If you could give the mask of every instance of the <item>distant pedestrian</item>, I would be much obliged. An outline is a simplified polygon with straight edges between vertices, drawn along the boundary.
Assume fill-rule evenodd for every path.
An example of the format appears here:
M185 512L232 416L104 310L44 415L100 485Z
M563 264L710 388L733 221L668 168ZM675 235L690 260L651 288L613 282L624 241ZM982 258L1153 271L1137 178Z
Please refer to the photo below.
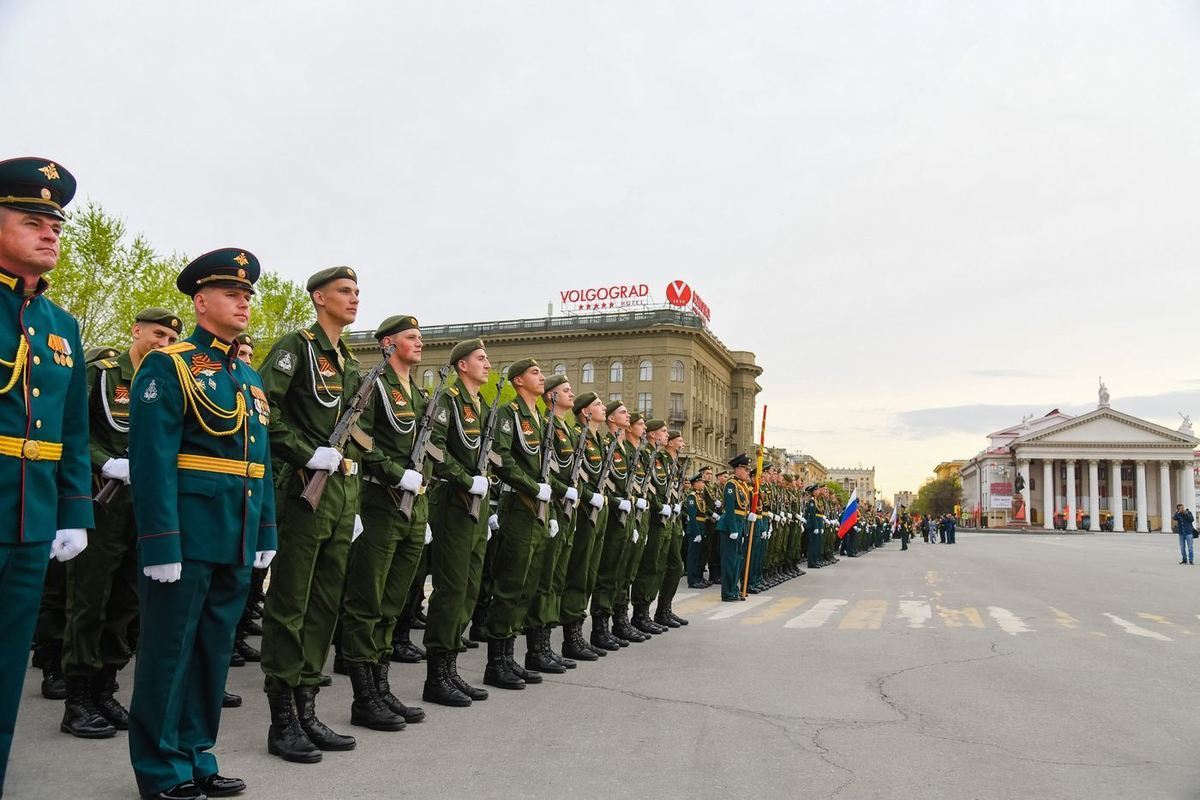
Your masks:
M930 533L931 529L929 517L926 515L921 517L920 529L923 540L927 543L930 541Z
M1173 517L1178 535L1181 558L1180 564L1193 564L1194 517L1191 511L1184 508L1183 504L1177 504L1175 513Z
M954 544L956 541L956 523L952 515L948 514L944 517L943 542L946 544Z

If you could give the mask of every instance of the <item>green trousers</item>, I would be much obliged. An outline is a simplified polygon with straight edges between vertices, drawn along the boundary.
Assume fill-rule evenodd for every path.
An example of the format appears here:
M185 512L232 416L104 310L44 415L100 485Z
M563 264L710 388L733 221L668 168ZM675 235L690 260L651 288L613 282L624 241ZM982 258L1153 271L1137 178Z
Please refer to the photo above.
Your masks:
M582 510L577 507L569 519L561 508L552 508L550 513L555 513L560 532L553 538L547 539L542 555L540 568L537 567L537 581L528 611L525 626L528 629L556 626L561 615L561 594L565 583L567 567L573 547L577 520Z
M684 572L684 564L682 554L682 549L685 545L682 527L682 520L675 516L671 521L667 529L669 533L665 547L665 564L660 587L658 593L658 606L669 608L675 595Z
M436 482L429 492L430 519L433 541L428 547L429 571L432 577L432 590L428 599L427 621L423 641L428 653L433 654L458 651L462 646L461 637L474 608L479 594L487 536L487 513L485 505L478 521L473 521L468 514L467 494L442 482Z
M648 605L654 601L661 587L667 556L666 551L669 539L668 525L659 511L660 505L657 500L651 500L648 511L649 523L649 531L643 553L637 567L630 594L632 605Z
M568 557L560 603L560 623L565 625L583 621L587 614L588 602L596 583L608 514L608 505L601 508L594 524L591 519L592 507L586 506L577 509L573 543Z
M63 668L66 676L88 676L99 672L106 666L124 667L130 659L128 636L130 626L138 613L136 531L132 507L127 493L121 493L107 508L97 505L95 509L96 527L88 533L88 547L65 565L65 618Z
M129 749L138 789L145 796L190 780L207 777L219 771L216 758L209 752L216 742L222 710L222 701L236 627L243 611L250 580L251 567L184 560L181 579L173 584L153 581L141 575L139 585L141 635L130 708Z
M489 640L503 640L513 637L522 631L530 604L537 586L542 557L548 538L547 527L536 517L536 502L515 492L509 492L502 495L498 511L500 527L495 535L496 541L488 584L485 588L487 602L482 629L483 636Z
M299 496L303 488L302 473L295 473L287 480L284 519L278 530L278 553L271 565L271 579L264 606L261 666L265 676L264 688L267 693L277 693L300 686L319 685L336 625L342 598L349 550L359 503L359 478L335 473L330 477L317 510L313 512Z
M4 779L29 657L29 651L38 617L39 604L47 568L51 542L0 545L0 793L3 792Z
M718 530L717 534L720 539L721 555L721 600L733 600L740 596L742 558L744 551L743 542L744 534L731 539L731 531Z
M618 581L613 603L614 610L629 606L632 587L647 546L649 530L648 511L634 513L630 526L627 530L628 540L618 568Z
M389 656L392 648L392 633L406 602L421 559L428 513L428 501L423 493L414 500L411 519L404 519L388 487L372 483L363 483L361 515L364 531L350 547L341 616L342 630L342 658L349 663L377 663Z
M623 556L630 545L631 527L636 515L631 511L623 523L620 519L620 515L615 505L609 512L595 585L591 600L591 614L611 615L616 597L619 579L619 574Z
M35 642L40 645L62 640L65 628L66 586L66 564L55 560L50 562L46 570L36 619Z

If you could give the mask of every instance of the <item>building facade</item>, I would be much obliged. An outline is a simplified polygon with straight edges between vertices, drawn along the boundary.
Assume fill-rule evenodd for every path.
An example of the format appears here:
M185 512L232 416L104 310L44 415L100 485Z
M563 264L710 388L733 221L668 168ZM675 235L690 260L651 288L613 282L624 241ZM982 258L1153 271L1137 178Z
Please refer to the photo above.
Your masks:
M872 508L877 500L875 484L875 467L863 468L840 468L834 467L827 470L827 481L839 484L849 493L857 489L859 501L863 504L871 503Z
M546 373L567 374L576 393L593 391L606 403L620 398L631 411L665 419L670 427L680 429L695 464L722 465L736 453L755 453L755 400L761 389L756 379L763 373L752 352L730 350L712 333L698 316L686 310L661 309L631 312L509 320L423 327L423 364L414 372L425 386L434 384L438 367L446 362L455 343L474 337L483 338L494 370L503 374L511 363L525 357L535 358ZM347 340L366 369L378 361L379 351L371 332L351 334Z
M893 504L895 508L900 509L902 508L907 509L911 508L913 501L915 501L917 494L911 491L906 490L895 493L893 497Z
M960 474L962 466L966 463L966 459L958 459L939 463L934 469L934 475L936 480L945 480L958 478Z

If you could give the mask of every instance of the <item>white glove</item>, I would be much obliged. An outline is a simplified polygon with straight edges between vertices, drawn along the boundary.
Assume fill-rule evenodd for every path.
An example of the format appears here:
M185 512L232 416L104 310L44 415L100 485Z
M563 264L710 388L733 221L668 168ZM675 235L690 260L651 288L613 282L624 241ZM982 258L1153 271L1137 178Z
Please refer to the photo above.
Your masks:
M127 486L130 482L130 473L129 460L126 458L110 458L102 467L101 472L101 476L106 479L115 479L123 481Z
M549 534L549 538L553 539L557 535L559 531L559 525L556 519L550 519L548 524Z
M264 569L269 567L277 551L273 550L268 550L264 551L257 551L255 555L255 559L253 563L253 568Z
M733 532L728 535L731 540L735 540L739 537L737 532Z
M492 514L488 519L488 525L489 531L495 531L499 529L500 525L497 514Z
M50 556L61 562L68 561L81 553L87 546L88 542L87 531L83 529L62 529L57 531L51 547Z
M757 516L754 512L750 512L747 516L747 523L753 523L757 520Z
M636 498L636 505L639 511L647 510L648 506L648 502L643 498Z
M599 493L594 493L589 501L589 504L596 509L602 508L604 501L604 496Z
M635 528L632 535L632 542L637 543L640 536L639 531Z
M722 508L722 501L720 500L716 500L714 506L715 504L715 508L719 509Z
M768 532L764 531L760 534L760 538L765 541L768 537Z
M671 505L663 504L660 509L660 514L665 518L670 516L672 509Z
M695 543L700 543L702 540L702 535L696 535L693 539L694 544Z
M579 498L578 490L574 487L568 487L564 495L564 501L577 502Z
M548 502L551 498L551 488L549 484L539 483L538 485L538 492L535 499L540 502Z
M488 487L488 479L483 476L472 476L472 485L468 491L470 495L481 496L487 495Z
M428 545L432 542L433 538L431 527L427 523L424 535L424 544Z
M363 526L360 515L355 514L354 525L352 533L352 544L363 533Z
M332 473L340 468L342 463L342 455L336 449L323 446L317 448L306 464L306 468L313 470L324 470Z
M682 509L682 504L677 502L674 506L674 513L677 515L681 513Z
M720 515L715 513L714 512L711 516L712 521L716 522L720 520Z
M180 580L182 572L182 563L178 562L173 563L144 567L143 571L144 575L158 582L171 583Z
M626 513L630 512L632 507L630 502L628 499L622 498L619 502L619 511Z
M406 469L398 484L398 488L407 492L417 492L421 487L423 480L423 476L419 472L410 469Z

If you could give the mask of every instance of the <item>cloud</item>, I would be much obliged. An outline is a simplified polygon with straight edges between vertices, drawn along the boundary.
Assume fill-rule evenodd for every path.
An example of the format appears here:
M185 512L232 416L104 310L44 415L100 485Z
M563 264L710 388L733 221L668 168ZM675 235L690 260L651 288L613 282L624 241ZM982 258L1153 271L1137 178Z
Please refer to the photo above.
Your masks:
M969 375L977 377L992 378L1033 379L1043 379L1053 377L1046 373L1016 369L995 368L997 369L977 369L968 371Z

